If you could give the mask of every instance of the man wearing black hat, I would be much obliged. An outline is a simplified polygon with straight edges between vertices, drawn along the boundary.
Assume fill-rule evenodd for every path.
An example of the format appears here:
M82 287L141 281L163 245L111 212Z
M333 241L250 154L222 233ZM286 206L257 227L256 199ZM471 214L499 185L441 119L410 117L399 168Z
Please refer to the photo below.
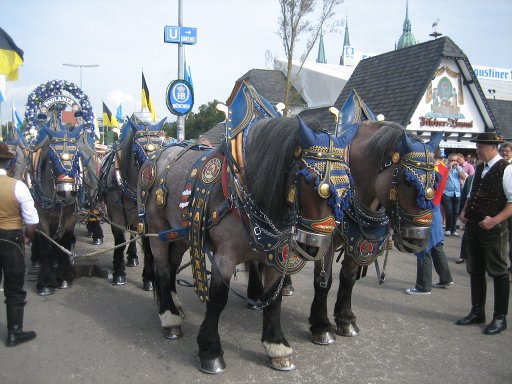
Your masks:
M25 264L24 245L28 244L29 240L33 235L39 220L32 197L26 185L22 182L7 176L6 168L10 159L14 158L14 154L10 153L7 145L0 143L0 268L3 272L4 278L4 290L7 318L8 335L6 345L12 347L37 337L34 331L23 332L23 320L26 292L23 288L25 280Z
M508 225L507 220L512 214L512 168L506 160L502 159L498 152L498 145L504 141L495 132L486 132L477 135L476 139L470 141L476 142L476 150L478 158L482 161L477 167L470 192L464 208L461 213L461 219L466 225L467 237L464 245L466 253L466 267L470 277L472 309L468 316L458 320L455 324L460 325L480 324L486 322L485 313L486 285L485 271L494 279L494 313L492 322L486 327L484 333L488 335L498 334L507 328L506 316L508 309L510 282L508 278L507 261Z

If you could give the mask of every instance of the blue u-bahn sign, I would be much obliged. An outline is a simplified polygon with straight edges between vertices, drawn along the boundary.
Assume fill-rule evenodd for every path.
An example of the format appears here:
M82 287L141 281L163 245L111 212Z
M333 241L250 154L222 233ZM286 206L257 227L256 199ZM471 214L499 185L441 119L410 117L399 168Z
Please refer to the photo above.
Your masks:
M191 85L188 81L182 80L175 80L170 83L167 89L166 96L166 103L169 110L172 114L180 116L189 113L193 106L194 100L193 90Z
M174 26L165 26L164 31L164 43L173 43L178 44L180 43L185 44L192 45L197 43L197 28L192 27Z

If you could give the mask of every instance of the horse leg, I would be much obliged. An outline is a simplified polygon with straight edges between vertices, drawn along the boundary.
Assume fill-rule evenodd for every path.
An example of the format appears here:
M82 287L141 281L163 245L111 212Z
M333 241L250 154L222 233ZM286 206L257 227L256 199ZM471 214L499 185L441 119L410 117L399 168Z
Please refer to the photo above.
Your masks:
M129 243L127 253L127 261L126 265L129 267L135 267L139 265L139 262L137 252L137 248L136 241L133 241ZM130 234L130 240L133 240L135 236L132 234ZM134 226L130 226L131 231L132 230L136 230Z
M227 303L231 276L236 267L236 257L229 257L229 253L223 253L224 258L218 257L220 253L215 255L215 265L212 265L212 274L211 283L209 289L209 300L206 305L206 313L198 334L197 339L199 350L200 370L205 373L217 374L223 372L226 366L223 356L223 352L218 331L219 318Z
M113 270L112 285L126 285L126 278L124 256L124 252L125 246L114 249L113 264ZM124 231L112 225L111 227L114 239L115 244L116 246L125 242L125 238Z
M55 270L57 282L58 283L57 287L61 289L65 289L71 287L72 283L74 279L73 269L68 254L59 249L54 246L54 254L56 259L57 265ZM68 250L72 249L71 248L74 237L73 232L66 232L58 243Z
M42 235L37 235L34 239L32 246L32 251L37 253L40 266L37 285L37 294L40 296L47 296L53 294L57 285L57 283L53 269L53 259L51 256L53 252L52 246L47 239L43 238Z
M292 355L293 351L285 337L282 331L281 322L281 309L282 297L281 292L277 292L282 275L272 267L265 265L265 291L264 300L271 302L264 308L263 315L263 322L262 343L268 357L270 366L276 370L287 371L295 369L295 363Z
M142 274L143 286L144 291L154 291L153 283L155 279L154 267L153 262L153 256L151 250L149 239L145 236L142 240L142 244L144 256L144 265Z
M250 301L248 301L247 306L250 309L257 309L258 304L260 303L264 295L264 291L262 275L263 263L260 263L254 260L246 262L246 266L248 273L248 279L247 296Z
M178 308L181 304L178 301L178 307L172 297L174 296L177 300L175 284L175 274L171 281L171 268L169 264L169 259L171 258L170 251L177 244L169 244L161 242L160 240L151 238L150 241L151 247L154 257L155 276L154 287L159 305L159 315L164 337L170 339L176 339L181 338L183 334L182 327L182 317ZM172 290L174 284L174 295ZM179 261L175 261L179 266Z
M340 281L338 293L334 311L335 319L336 325L337 323L336 333L343 336L355 336L359 333L359 329L356 324L356 317L352 311L351 306L351 299L353 287L355 283L358 266L348 255L343 259L340 274Z
M315 263L314 274L314 298L311 307L309 320L313 343L320 345L329 345L334 343L336 338L333 332L333 327L329 320L327 313L327 297L332 284L332 257L326 257L324 261L324 266L330 266L327 268L323 268L322 261L318 261ZM324 273L328 276L327 281L326 282ZM328 269L328 272L327 272L323 269Z

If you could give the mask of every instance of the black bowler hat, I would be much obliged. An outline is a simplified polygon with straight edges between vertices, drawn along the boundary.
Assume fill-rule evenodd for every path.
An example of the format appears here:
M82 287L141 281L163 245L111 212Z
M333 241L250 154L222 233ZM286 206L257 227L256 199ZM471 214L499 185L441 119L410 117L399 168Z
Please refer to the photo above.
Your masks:
M483 133L479 133L476 137L475 139L471 139L470 141L472 142L484 144L498 144L503 143L504 139L495 132L485 132Z
M0 144L0 160L8 160L14 158L15 156L9 149L8 145L1 143Z

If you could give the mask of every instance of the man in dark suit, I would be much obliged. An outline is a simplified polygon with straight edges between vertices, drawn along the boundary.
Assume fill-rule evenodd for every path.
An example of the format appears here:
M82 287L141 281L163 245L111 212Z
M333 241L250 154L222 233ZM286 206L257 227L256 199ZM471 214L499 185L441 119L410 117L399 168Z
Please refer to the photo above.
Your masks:
M476 143L477 156L482 161L477 167L470 192L464 208L461 213L461 220L466 224L467 238L464 244L466 252L466 266L470 277L472 309L468 316L458 320L455 324L463 326L473 324L480 324L486 321L485 314L486 282L485 271L494 279L494 314L492 322L486 327L484 333L488 335L497 334L507 329L506 316L508 312L508 308L510 284L507 267L508 219L512 214L512 168L506 160L502 159L498 152L498 145L504 141L494 132L485 132L477 135L476 139L470 141Z

